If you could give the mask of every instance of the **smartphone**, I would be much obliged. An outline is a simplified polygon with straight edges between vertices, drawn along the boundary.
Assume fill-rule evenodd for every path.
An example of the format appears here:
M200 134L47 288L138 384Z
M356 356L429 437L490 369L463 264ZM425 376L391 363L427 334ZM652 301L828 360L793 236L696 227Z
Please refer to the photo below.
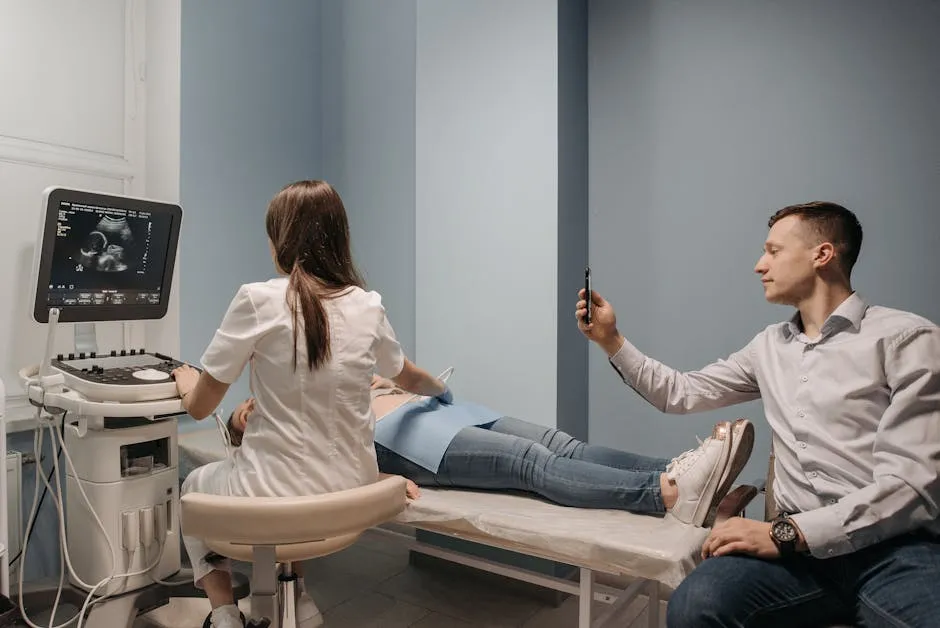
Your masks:
M589 265L585 270L585 300L587 305L586 308L587 309L584 321L586 325L591 324L592 316L592 294L591 271Z

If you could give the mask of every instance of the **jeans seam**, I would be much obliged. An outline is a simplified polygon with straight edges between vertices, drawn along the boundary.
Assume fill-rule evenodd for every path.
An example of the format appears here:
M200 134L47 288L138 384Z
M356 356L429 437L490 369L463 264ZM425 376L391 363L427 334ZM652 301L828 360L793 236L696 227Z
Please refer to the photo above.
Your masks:
M859 593L859 601L864 604L883 619L887 621L898 628L909 628L910 625L901 621L890 615L873 601L864 594Z
M819 598L825 596L825 591L820 589L812 593L808 593L793 599L788 600L775 605L764 607L756 610L748 616L742 621L742 625L746 626L754 619L759 618L759 616L770 612L795 606L815 598Z

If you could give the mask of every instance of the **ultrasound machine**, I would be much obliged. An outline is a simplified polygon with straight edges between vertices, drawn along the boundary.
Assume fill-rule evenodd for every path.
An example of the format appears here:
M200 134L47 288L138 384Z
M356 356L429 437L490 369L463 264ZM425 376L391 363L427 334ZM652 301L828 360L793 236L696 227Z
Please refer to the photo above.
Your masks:
M81 609L77 625L95 628L129 628L138 614L167 603L170 597L204 596L192 586L191 573L181 569L177 417L184 412L171 373L181 361L145 347L98 348L94 323L109 321L159 320L167 314L182 215L181 207L175 204L55 187L44 191L42 216L33 269L32 318L48 326L46 348L40 365L21 369L20 376L29 399L37 409L37 461L44 433L52 439L53 451L61 447L62 459L54 462L64 469L67 498L59 515L64 564L70 584L27 586L21 583L29 532L36 514L35 496L21 559L19 604L27 624L39 610L67 602ZM66 324L75 325L75 351L54 354L56 332ZM50 494L56 502L64 496L59 485L58 497L49 485ZM244 579L235 594L246 595Z

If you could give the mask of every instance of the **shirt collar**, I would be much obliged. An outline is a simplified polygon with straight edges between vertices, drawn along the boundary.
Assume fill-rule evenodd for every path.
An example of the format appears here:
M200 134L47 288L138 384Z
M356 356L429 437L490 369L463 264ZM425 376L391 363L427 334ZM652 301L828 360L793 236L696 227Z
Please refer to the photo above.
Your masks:
M823 337L831 334L843 328L847 325L858 331L868 306L868 304L854 291L850 296L841 303L829 316L820 330ZM791 319L783 325L783 334L786 339L798 336L802 333L800 313L796 311Z

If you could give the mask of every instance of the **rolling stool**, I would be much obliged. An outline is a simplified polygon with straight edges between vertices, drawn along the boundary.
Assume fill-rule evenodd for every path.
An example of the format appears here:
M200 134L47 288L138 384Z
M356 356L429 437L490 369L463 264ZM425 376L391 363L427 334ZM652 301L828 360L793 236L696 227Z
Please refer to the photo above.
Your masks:
M251 615L246 626L253 628L296 628L295 601L296 576L292 568L292 563L331 554L352 545L366 529L391 520L406 507L406 481L403 477L393 476L362 487L309 497L231 497L189 492L181 497L181 528L184 535L202 539L219 556L253 563L251 579Z

